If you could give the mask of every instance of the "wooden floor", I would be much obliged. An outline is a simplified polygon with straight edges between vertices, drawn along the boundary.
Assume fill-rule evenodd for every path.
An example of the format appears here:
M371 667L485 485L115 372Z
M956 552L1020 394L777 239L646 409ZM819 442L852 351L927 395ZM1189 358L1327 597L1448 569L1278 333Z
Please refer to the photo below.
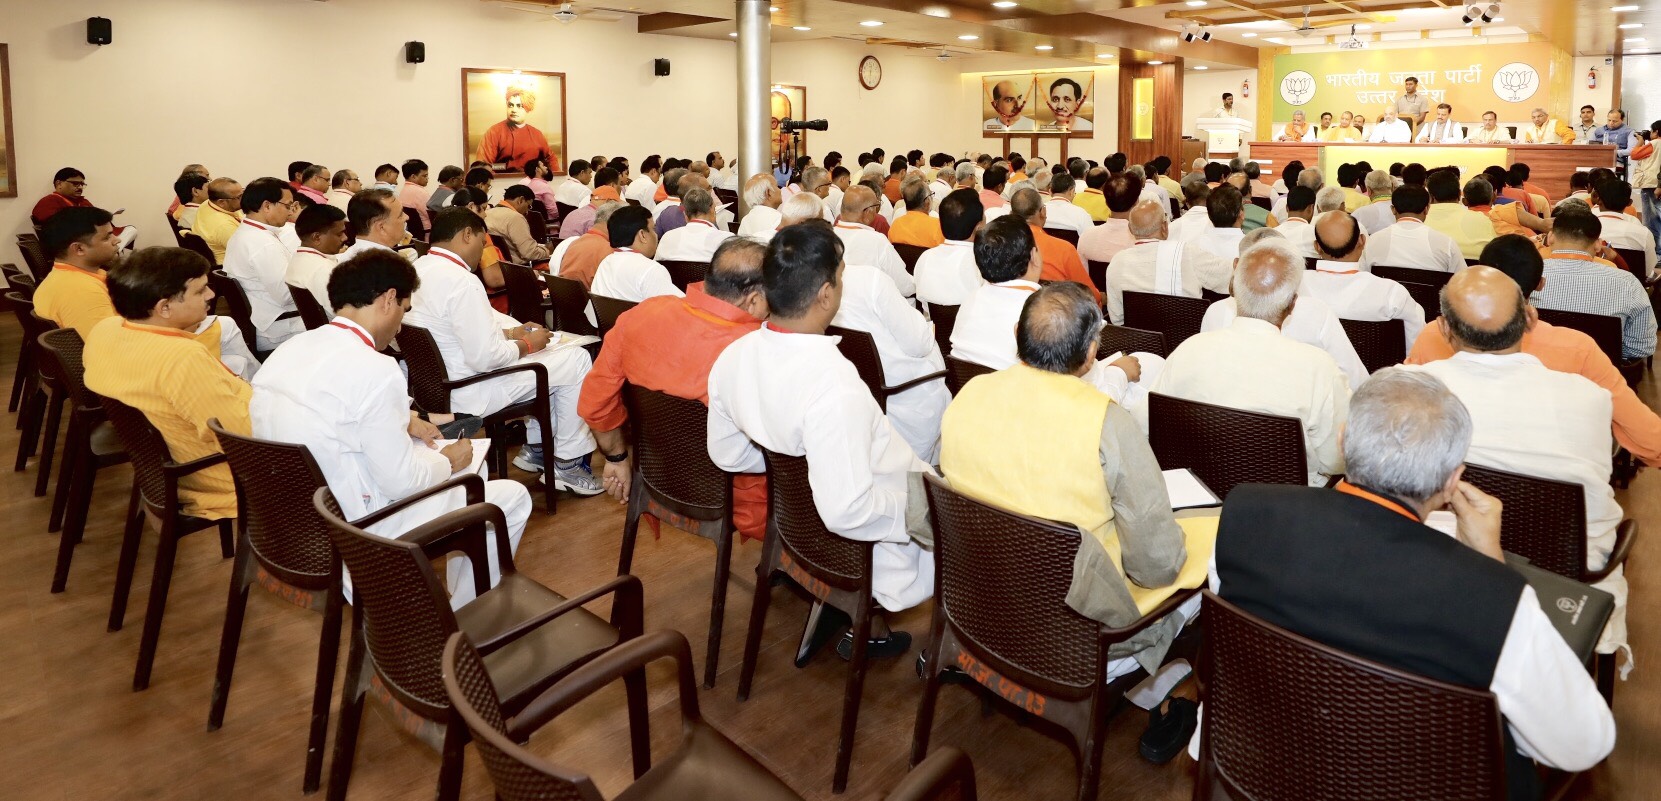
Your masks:
M0 797L13 801L298 799L319 619L254 589L225 727L210 734L205 725L230 566L209 534L183 542L151 687L140 694L130 689L154 540L146 539L126 628L114 634L104 630L130 473L124 467L101 474L84 543L78 547L66 593L48 593L57 538L44 532L49 501L32 497L33 466L29 472L0 474L8 554L0 567L0 751ZM752 699L738 704L735 691L758 545L736 549L718 686L700 696L705 716L809 799L828 799L845 663L828 653L803 671L792 668L789 658L807 605L787 589L776 590ZM1580 782L1575 798L1631 800L1661 795L1661 646L1655 573L1661 554L1661 471L1646 470L1620 500L1645 529L1628 566L1632 587L1631 636L1639 668L1617 690L1618 745L1612 757ZM1001 713L983 719L978 699L962 687L947 687L939 704L934 743L958 745L972 757L985 799L1071 799L1075 793L1075 762L1064 744ZM623 510L606 498L566 498L554 518L537 511L517 558L522 572L570 595L613 576ZM880 798L904 774L921 683L913 674L914 654L873 666L866 688L847 799ZM673 628L688 634L701 675L713 549L707 542L668 528L657 542L644 533L633 568L646 587L648 628ZM630 780L620 689L613 688L572 711L532 742L539 753L592 774L609 797ZM375 712L366 715L350 797L356 799L425 799L433 794L438 758ZM1194 764L1185 756L1158 768L1135 755L1144 715L1133 708L1110 723L1099 797L1162 801L1190 798ZM678 736L669 670L661 666L650 673L655 745L661 755ZM491 799L487 773L469 748L463 797ZM9 315L0 325L0 375L11 376L19 334ZM895 625L924 638L931 605L894 617ZM15 454L17 433L0 424L0 453ZM1653 406L1657 388L1652 377L1643 392Z

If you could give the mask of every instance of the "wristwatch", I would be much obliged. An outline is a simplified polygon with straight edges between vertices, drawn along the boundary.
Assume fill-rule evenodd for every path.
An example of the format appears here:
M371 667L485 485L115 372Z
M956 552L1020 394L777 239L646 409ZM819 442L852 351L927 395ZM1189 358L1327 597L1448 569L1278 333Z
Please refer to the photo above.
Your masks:
M605 454L605 458L608 463L621 463L627 460L629 455L628 451L626 449L622 452L615 455L609 454Z

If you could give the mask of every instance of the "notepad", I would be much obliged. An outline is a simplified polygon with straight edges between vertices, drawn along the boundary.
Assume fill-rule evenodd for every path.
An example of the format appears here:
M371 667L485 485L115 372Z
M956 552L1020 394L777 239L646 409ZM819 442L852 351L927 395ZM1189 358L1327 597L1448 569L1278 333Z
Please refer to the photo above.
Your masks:
M1176 468L1162 471L1171 509L1175 510L1191 508L1218 506L1222 501L1190 470L1186 468Z
M527 360L538 361L547 359L558 353L574 348L582 347L601 341L599 337L588 335L576 335L563 332L554 332L558 335L548 346L541 350L523 357L522 361Z
M487 438L470 439L473 447L472 457L468 466L463 470L453 473L452 477L460 476L469 473L475 473L488 480L489 476L485 462L490 450L491 440ZM434 449L442 449L457 441L453 439L437 439L434 443Z

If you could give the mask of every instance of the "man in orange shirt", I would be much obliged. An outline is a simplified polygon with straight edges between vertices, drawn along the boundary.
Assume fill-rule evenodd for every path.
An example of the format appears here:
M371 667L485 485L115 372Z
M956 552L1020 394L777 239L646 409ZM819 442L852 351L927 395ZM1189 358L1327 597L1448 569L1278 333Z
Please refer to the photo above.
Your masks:
M609 241L608 223L612 212L630 206L619 205L601 209L596 215L594 224L585 233L570 244L556 268L550 268L556 275L581 282L585 288L590 288L600 263L614 252Z
M1521 342L1522 351L1534 356L1549 369L1583 376L1611 393L1613 401L1613 433L1618 443L1644 463L1654 466L1661 465L1661 418L1642 401L1625 382L1616 368L1590 337L1578 331L1539 321L1533 306L1527 309L1530 325ZM1517 281L1527 294L1543 284L1543 262L1533 243L1521 235L1501 235L1484 247L1479 260L1481 264L1494 266ZM1453 357L1454 349L1447 338L1444 325L1439 322L1422 330L1406 360L1407 364L1423 364Z
M909 166L904 155L896 155L889 167L889 175L884 183L883 193L891 203L898 204L903 197L902 186Z
M602 482L607 492L620 501L628 500L632 465L623 431L627 418L622 389L625 383L709 404L708 373L719 355L733 340L758 329L769 313L762 283L762 263L767 247L754 239L735 237L724 242L714 254L706 281L689 286L685 297L663 296L648 299L618 318L583 385L577 410L593 431L606 459ZM767 508L765 474L734 474L733 479L733 522L741 536L759 540L763 537Z
M891 223L888 233L890 243L910 245L925 248L932 248L941 245L945 240L940 220L930 214L933 196L928 184L919 177L907 178L902 187L903 197L907 211Z
M1085 286L1094 296L1097 302L1101 303L1101 291L1093 283L1076 248L1072 244L1047 234L1043 229L1046 219L1043 200L1036 190L1025 188L1016 192L1010 202L1010 213L1026 221L1032 231L1043 261L1041 281L1075 281Z

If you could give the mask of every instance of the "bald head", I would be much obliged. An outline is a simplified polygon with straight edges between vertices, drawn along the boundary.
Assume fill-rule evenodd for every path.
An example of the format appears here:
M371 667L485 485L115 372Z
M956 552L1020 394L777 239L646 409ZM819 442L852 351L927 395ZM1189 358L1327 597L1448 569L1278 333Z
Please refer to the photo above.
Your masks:
M872 190L862 185L855 185L846 190L843 195L840 211L842 220L869 226L880 210L880 203Z
M1018 355L1022 362L1037 369L1062 374L1080 375L1088 368L1099 345L1099 336L1103 320L1100 307L1092 294L1082 285L1072 282L1059 282L1044 287L1031 295L1024 304L1018 321L1016 335Z
M1036 190L1029 188L1024 188L1014 193L1010 200L1011 213L1017 216L1030 224L1042 225L1044 215L1043 200Z
M1480 265L1467 268L1455 274L1442 291L1440 324L1454 345L1461 351L1484 353L1512 353L1519 349L1522 336L1532 324L1523 294L1515 281L1497 269Z
M1240 316L1261 320L1279 326L1291 312L1305 266L1303 256L1285 239L1271 239L1260 243L1242 252L1232 279L1231 288Z
M1314 225L1318 255L1327 260L1343 262L1359 262L1364 250L1365 236L1361 233L1358 221L1350 214L1342 210L1334 210L1321 215Z
M1164 205L1154 200L1142 200L1129 211L1128 222L1130 233L1139 239L1167 239L1168 231Z

